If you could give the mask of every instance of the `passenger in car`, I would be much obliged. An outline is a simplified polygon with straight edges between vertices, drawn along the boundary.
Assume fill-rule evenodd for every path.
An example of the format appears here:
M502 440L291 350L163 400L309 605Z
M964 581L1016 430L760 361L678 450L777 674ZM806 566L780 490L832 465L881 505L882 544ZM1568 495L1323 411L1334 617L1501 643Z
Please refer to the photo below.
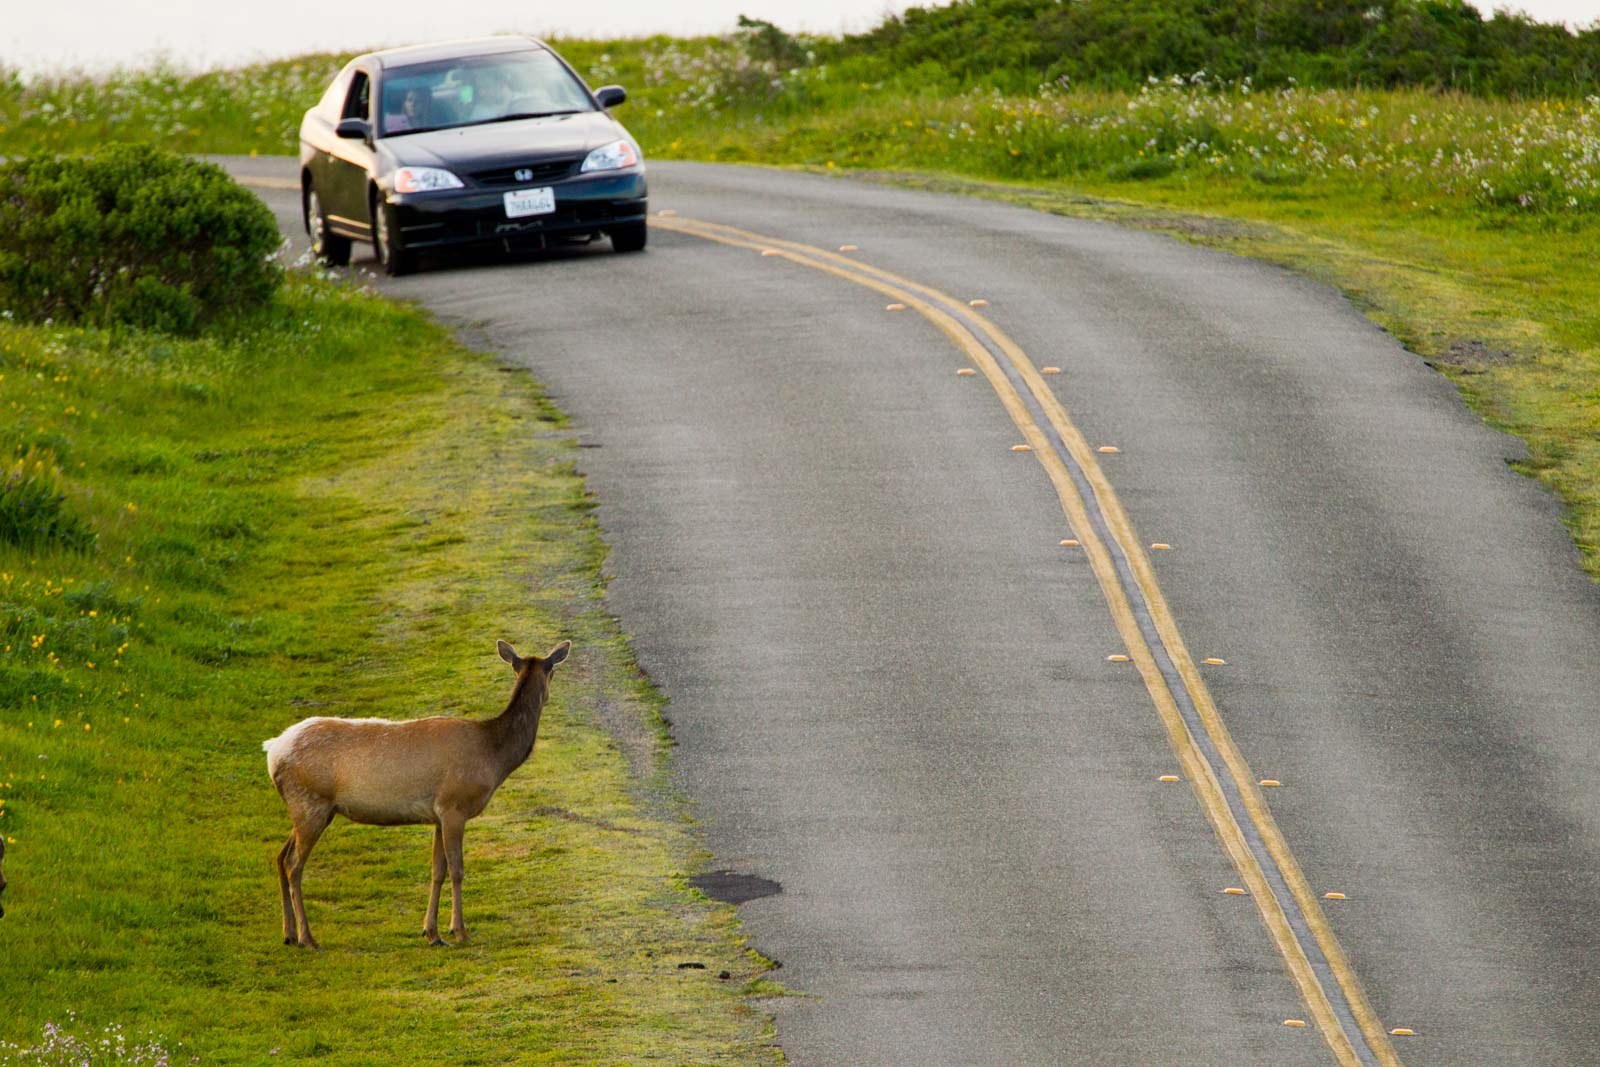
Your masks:
M399 112L387 115L385 119L385 129L391 132L427 128L431 123L431 94L426 88L414 87L405 92Z

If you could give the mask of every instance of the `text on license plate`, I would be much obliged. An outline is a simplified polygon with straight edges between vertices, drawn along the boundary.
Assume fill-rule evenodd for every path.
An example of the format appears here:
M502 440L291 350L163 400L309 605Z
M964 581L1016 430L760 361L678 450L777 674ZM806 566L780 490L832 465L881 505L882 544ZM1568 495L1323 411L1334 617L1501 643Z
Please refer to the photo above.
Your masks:
M555 200L553 188L544 187L511 191L504 194L505 211L508 218L512 218L549 213L555 211Z

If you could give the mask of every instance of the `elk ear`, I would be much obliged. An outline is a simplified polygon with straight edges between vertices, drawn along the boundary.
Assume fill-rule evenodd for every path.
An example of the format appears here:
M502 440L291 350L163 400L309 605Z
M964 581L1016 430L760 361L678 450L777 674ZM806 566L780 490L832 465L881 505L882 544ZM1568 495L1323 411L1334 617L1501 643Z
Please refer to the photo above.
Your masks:
M502 659L512 666L514 670L520 670L522 662L513 649L508 643L503 640L497 640L497 650Z
M572 648L570 639L561 642L549 652L544 661L547 672L553 672L555 666L564 661Z

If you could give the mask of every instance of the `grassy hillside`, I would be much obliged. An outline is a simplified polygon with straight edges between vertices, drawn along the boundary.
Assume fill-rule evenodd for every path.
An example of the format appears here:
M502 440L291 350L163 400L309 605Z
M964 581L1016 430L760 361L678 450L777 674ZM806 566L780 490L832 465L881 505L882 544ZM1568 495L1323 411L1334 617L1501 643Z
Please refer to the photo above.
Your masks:
M1082 84L1130 89L1147 80L1204 71L1226 81L1250 79L1260 86L1311 85L1322 87L1431 88L1504 95L1580 97L1600 91L1600 20L1576 32L1503 9L1487 18L1467 0L1069 0L962 0L954 3L916 7L827 49L828 59L890 66L902 86L928 78L1021 91L1065 77Z
M709 906L684 880L699 858L652 769L660 735L656 704L600 603L602 551L559 419L527 379L463 349L422 317L342 284L296 275L268 312L186 341L148 334L0 324L0 454L10 468L0 500L0 825L7 841L5 916L0 922L0 1061L84 1063L72 1050L118 1038L181 1062L460 1063L773 1063L766 1023L742 999L761 990L762 961L738 948L732 909ZM289 827L259 744L306 715L492 714L504 706L513 679L493 648L496 637L538 652L569 636L577 649L557 676L535 753L467 831L465 904L473 945L432 951L419 935L429 872L429 829L333 825L306 869L306 902L324 953L283 946L273 856ZM618 726L644 778L602 722Z

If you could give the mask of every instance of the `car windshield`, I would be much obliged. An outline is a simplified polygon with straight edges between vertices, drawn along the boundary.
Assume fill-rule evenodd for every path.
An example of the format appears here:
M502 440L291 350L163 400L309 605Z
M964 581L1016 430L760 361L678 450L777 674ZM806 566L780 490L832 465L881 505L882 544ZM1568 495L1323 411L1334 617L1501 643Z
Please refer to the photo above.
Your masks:
M512 119L595 110L594 105L581 84L553 54L543 48L469 57L396 68L384 72L378 135L387 136Z

